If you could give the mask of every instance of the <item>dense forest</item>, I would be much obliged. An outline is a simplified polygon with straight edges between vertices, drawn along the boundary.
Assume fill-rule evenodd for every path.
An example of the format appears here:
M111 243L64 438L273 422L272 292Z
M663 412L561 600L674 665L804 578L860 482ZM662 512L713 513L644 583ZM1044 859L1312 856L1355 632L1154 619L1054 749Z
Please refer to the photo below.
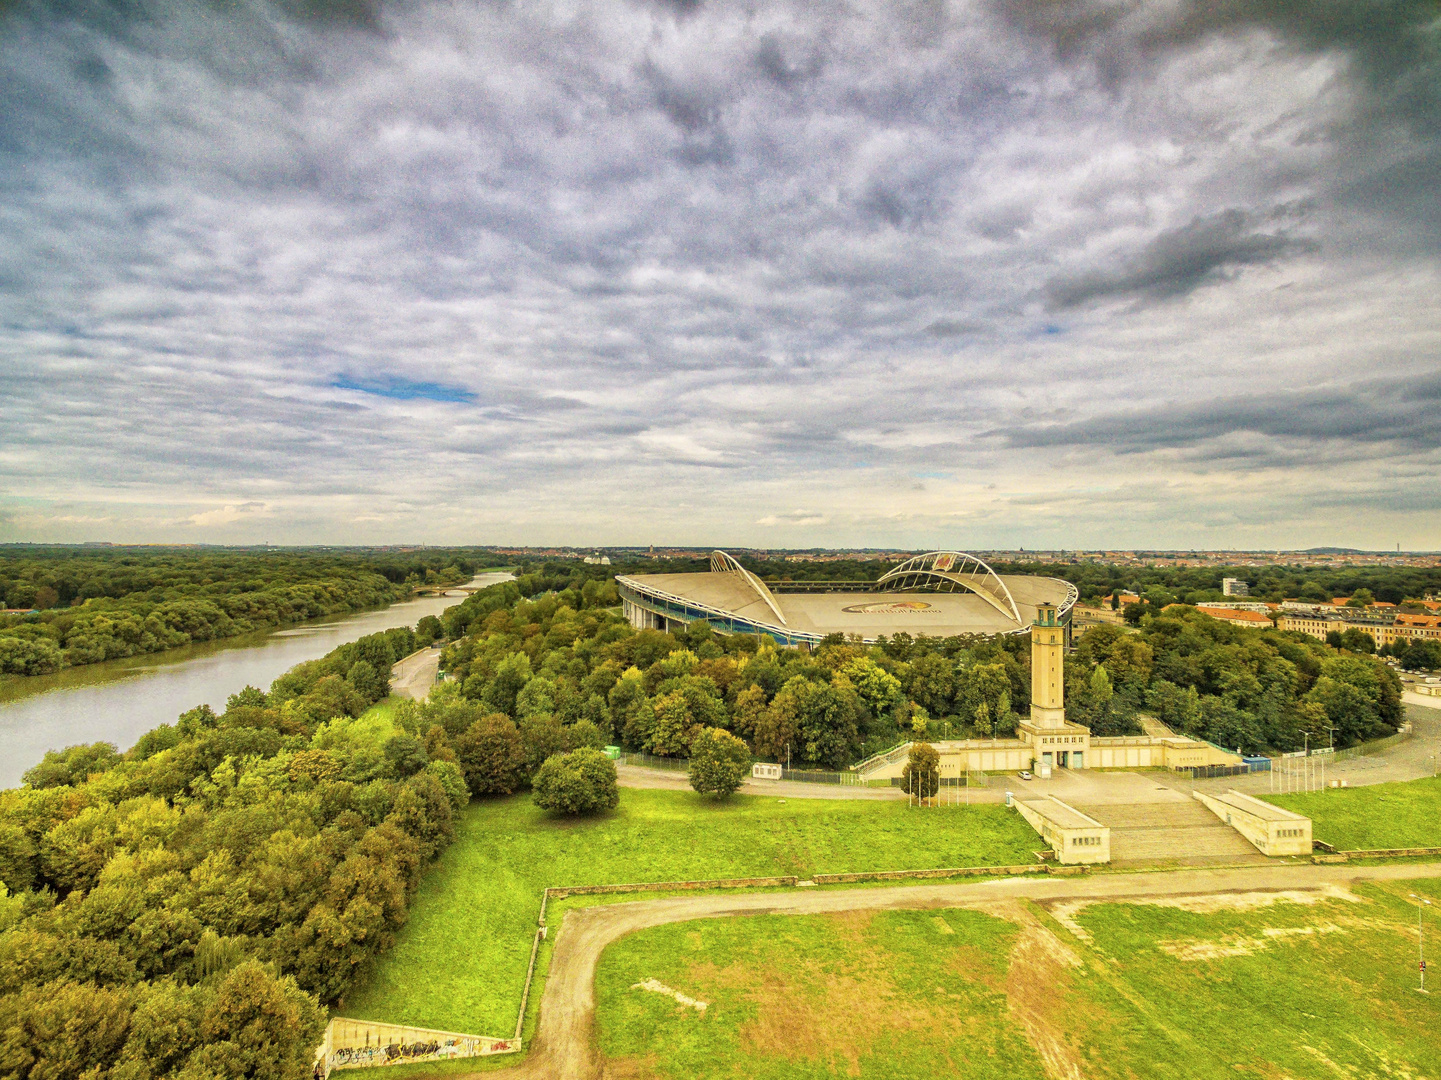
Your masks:
M1083 601L1105 598L1123 590L1148 598L1157 608L1174 603L1192 604L1223 599L1222 579L1237 578L1248 582L1252 598L1275 602L1291 598L1320 602L1366 589L1378 600L1396 604L1441 592L1441 568L1363 566L1334 568L1269 566L1137 567L1088 563L993 561L989 564L997 573L1058 577L1076 585ZM856 560L792 562L746 556L739 561L767 582L853 580L875 580L896 564L896 560ZM707 569L701 560L657 561L655 572L687 572Z
M6 608L23 612L0 616L0 674L39 675L74 666L169 649L194 642L228 638L260 628L380 606L395 601L421 585L461 583L482 567L501 564L500 558L483 552L435 549L405 552L41 547L26 545L0 548L0 592Z
M1275 602L1290 598L1322 603L1340 596L1351 596L1359 590L1368 590L1376 600L1397 604L1441 591L1441 568L1369 566L1315 567L1266 566L1204 567L1135 567L1094 564L994 563L997 573L1035 574L1062 578L1076 585L1083 601L1107 597L1118 591L1134 592L1159 607L1174 603L1195 604L1203 601L1224 599L1221 589L1222 578L1237 578L1248 582L1251 599Z
M812 653L776 647L769 637L723 636L698 623L679 633L634 632L607 606L614 603L613 583L597 572L554 565L477 595L446 613L446 631L458 640L446 650L445 665L458 681L461 695L521 724L563 730L582 722L630 749L683 757L697 731L713 725L745 737L759 757L838 768L908 737L1009 736L1030 707L1029 641L1027 637L914 639L902 634L868 647L833 636ZM1339 747L1391 734L1402 720L1399 680L1387 666L1366 655L1297 634L1237 627L1185 606L1142 618L1137 630L1102 625L1085 633L1066 662L1067 714L1100 735L1139 733L1138 714L1152 714L1178 731L1245 751L1290 750L1331 740Z
M361 639L285 674L265 693L251 687L232 697L222 714L202 706L148 733L124 756L102 743L52 753L26 774L24 787L0 793L0 1071L19 1080L306 1077L325 1021L322 1005L342 995L360 964L390 946L423 867L449 840L468 793L457 764L428 758L419 739L356 719L388 691L388 667L417 644L414 631L401 629Z
M455 815L471 797L524 790L555 755L615 741L658 754L684 756L707 729L730 730L764 758L836 768L905 738L1009 734L1029 704L1029 639L891 639L872 646L830 638L812 653L778 647L767 637L721 636L699 623L678 634L634 630L620 615L610 570L555 563L531 566L417 626L365 637L283 674L266 692L246 687L218 714L203 705L146 734L124 755L103 743L52 752L0 799L0 1064L16 1080L302 1079L327 1015L368 962L391 946L425 866L452 840ZM1285 748L1334 730L1337 745L1391 733L1401 714L1395 675L1376 660L1276 631L1251 632L1180 607L1131 631L1109 625L1088 630L1066 664L1068 711L1100 733L1128 731L1144 709L1179 729L1229 746ZM370 708L388 694L391 663L441 634L451 637L442 659L451 676L425 701Z

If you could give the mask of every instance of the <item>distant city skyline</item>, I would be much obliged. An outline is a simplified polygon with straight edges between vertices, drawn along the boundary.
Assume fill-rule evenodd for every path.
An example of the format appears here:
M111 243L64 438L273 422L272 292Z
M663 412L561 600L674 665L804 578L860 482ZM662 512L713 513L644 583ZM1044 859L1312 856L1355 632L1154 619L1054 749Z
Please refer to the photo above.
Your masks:
M876 4L631 0L493 6L382 0L67 5L15 0L0 18L0 541L237 543L670 544L711 536L754 547L1263 549L1441 548L1441 35L1433 2L1256 5L1223 0L989 0Z

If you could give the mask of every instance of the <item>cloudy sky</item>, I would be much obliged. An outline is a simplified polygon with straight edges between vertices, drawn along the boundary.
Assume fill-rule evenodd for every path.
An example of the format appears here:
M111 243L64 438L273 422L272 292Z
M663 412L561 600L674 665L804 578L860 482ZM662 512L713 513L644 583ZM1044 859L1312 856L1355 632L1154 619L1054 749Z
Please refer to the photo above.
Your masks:
M1441 547L1441 9L1436 2L1253 0L967 0L876 3L601 0L561 3L418 0L87 0L11 3L0 17L0 540L737 544L990 547Z

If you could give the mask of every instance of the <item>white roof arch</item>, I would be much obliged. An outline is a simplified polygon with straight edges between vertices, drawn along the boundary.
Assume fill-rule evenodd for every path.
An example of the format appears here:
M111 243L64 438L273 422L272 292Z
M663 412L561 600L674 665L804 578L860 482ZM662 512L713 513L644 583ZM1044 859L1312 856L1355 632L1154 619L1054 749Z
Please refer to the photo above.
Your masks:
M742 566L734 558L724 551L716 550L710 555L710 569L712 573L728 573L738 575L766 604L782 626L786 626L787 622L774 596L765 584Z
M972 592L1020 626L1023 622L1011 593L1001 578L983 561L970 554L953 551L933 551L912 558L891 569L877 580L877 589L899 591L930 586L943 590L948 585Z

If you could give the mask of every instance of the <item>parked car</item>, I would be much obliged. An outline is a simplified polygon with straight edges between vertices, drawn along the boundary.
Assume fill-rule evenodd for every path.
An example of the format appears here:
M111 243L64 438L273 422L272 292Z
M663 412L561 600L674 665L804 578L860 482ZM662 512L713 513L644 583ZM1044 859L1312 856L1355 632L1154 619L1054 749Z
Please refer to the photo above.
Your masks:
M1033 779L1032 772L1023 769L1019 774L1019 778L1022 780L1028 781Z

